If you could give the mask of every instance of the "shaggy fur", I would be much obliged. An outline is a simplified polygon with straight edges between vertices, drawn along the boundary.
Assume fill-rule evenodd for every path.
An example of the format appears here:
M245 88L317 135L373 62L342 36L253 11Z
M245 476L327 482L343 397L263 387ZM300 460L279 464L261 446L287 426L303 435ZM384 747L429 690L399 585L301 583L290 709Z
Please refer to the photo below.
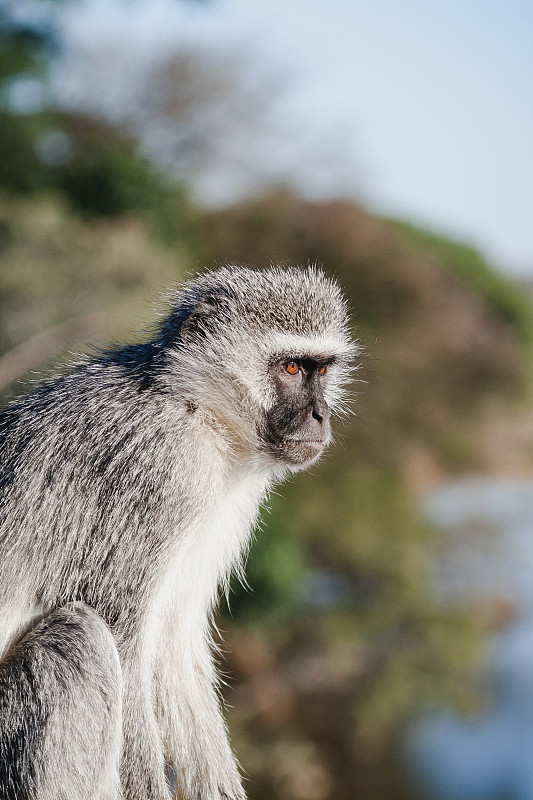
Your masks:
M226 587L232 570L240 571L259 508L273 482L281 480L288 470L305 467L285 460L283 439L273 447L266 434L268 415L279 401L270 365L295 356L329 363L323 398L334 411L342 408L344 385L355 350L349 331L345 304L337 285L316 268L256 271L231 267L203 275L168 295L169 311L147 344L127 346L89 358L10 406L0 416L0 797L5 800L163 800L168 797L164 763L174 765L183 794L192 800L242 800L245 796L220 711L210 637L210 619L220 586Z

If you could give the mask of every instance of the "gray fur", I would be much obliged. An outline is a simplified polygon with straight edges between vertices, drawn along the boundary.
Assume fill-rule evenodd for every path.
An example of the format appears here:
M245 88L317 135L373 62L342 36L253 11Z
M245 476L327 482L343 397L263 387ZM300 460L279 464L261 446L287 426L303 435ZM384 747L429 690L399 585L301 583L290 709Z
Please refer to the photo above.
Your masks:
M273 482L308 464L329 439L327 418L298 408L303 428L286 414L270 370L280 359L292 357L331 361L321 403L339 409L354 347L349 333L345 304L337 286L316 268L256 271L231 267L202 275L169 295L170 309L147 344L121 347L86 360L13 404L0 415L0 657L0 751L5 765L0 774L0 798L7 800L162 800L168 796L164 763L174 764L184 795L192 800L242 800L245 796L220 711L210 635L210 620L220 586L226 586L232 570L240 571L260 505ZM116 781L120 750L120 790Z
M109 629L95 612L82 604L71 603L45 616L13 647L0 664L0 718L4 726L0 738L0 796L5 800L28 800L53 797L57 800L83 800L89 797L117 797L119 791L117 766L119 755L122 692L120 666L115 645Z

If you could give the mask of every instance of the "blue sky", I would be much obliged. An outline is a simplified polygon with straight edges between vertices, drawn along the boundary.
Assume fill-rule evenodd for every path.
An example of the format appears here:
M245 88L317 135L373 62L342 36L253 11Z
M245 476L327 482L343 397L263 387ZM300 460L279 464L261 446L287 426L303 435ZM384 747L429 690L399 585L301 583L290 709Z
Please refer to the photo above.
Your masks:
M478 245L497 266L516 274L533 274L533 3L527 0L449 0L445 3L420 0L215 0L199 4L169 0L134 0L125 6L122 0L87 0L72 13L69 25L78 37L100 39L113 37L136 49L169 48L184 42L246 52L260 69L278 71L289 78L280 103L280 115L284 109L309 140L340 140L337 159L334 148L323 164L307 165L299 177L301 186L316 195L342 194L361 198L377 211L410 219ZM290 167L292 149L268 152L274 172Z

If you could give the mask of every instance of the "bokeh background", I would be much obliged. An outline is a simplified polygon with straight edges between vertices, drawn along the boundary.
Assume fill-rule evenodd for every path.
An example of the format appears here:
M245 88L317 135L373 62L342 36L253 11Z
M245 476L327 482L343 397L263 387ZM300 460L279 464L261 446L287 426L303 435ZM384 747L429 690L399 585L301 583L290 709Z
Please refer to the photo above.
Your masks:
M533 224L533 7L522 0L460 2L304 0L4 0L0 1L0 385L4 404L50 368L93 344L142 338L157 312L159 295L174 281L221 263L320 263L344 285L363 351L352 418L337 427L337 444L320 465L294 479L271 499L249 557L247 590L237 584L218 621L227 644L225 696L232 738L245 772L250 800L533 800Z

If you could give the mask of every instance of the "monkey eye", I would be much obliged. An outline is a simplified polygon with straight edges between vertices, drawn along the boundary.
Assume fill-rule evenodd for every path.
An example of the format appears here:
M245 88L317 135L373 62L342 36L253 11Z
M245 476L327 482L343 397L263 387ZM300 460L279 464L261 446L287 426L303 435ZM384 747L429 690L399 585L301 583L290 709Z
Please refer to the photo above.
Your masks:
M291 360L284 364L284 367L287 373L291 375L295 375L299 372L300 367L297 361Z
M318 372L320 376L324 376L326 374L327 370L327 365L325 364L319 368Z

